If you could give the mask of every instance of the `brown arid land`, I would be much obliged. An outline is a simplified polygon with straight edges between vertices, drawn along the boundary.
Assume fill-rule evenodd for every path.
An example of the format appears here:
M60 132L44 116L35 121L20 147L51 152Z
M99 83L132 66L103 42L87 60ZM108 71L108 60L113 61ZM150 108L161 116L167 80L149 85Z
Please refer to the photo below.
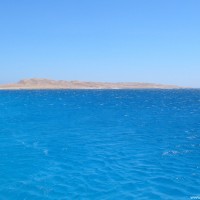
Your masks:
M0 85L0 90L10 90L31 89L180 89L183 88L175 85L168 85L149 83L129 82L119 82L115 83L107 82L95 82L75 81L53 80L45 79L34 78L30 79L25 79L20 81L16 83L8 84L4 84Z

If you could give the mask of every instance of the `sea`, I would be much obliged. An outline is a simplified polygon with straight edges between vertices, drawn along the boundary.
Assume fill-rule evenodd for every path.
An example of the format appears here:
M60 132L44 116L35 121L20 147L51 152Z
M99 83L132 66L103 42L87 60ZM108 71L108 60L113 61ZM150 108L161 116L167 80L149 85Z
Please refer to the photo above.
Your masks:
M147 90L26 90L0 91L0 200L105 200L177 200L200 199L200 89L169 90Z

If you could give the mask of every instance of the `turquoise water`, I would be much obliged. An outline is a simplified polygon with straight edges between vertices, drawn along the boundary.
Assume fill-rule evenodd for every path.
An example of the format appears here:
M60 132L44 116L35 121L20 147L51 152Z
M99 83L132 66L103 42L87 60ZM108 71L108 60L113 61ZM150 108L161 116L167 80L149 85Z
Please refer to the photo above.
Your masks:
M57 91L0 91L0 200L33 200L96 199L116 200L127 199L150 199L154 200L161 199L189 199L200 194L200 90L101 90L90 90L86 91L72 90L59 90Z

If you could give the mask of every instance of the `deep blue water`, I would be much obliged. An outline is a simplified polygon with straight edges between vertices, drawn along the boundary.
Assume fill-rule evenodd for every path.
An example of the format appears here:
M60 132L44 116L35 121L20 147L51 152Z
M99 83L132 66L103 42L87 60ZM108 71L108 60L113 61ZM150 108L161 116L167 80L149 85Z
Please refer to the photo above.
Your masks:
M92 199L114 200L131 199L150 199L154 200L161 199L170 199L174 200L189 199L194 196L200 195L200 90L94 90L87 90L83 91L75 90L60 90L56 91L0 91L0 200L38 200Z

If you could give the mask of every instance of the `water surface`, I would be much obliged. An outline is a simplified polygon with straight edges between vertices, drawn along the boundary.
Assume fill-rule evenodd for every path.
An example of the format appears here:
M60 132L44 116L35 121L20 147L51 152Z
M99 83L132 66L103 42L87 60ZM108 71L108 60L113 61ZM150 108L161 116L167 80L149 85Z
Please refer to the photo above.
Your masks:
M76 90L43 91L0 91L0 200L35 200L100 199L114 200L129 199L189 199L193 196L200 196L200 90Z

